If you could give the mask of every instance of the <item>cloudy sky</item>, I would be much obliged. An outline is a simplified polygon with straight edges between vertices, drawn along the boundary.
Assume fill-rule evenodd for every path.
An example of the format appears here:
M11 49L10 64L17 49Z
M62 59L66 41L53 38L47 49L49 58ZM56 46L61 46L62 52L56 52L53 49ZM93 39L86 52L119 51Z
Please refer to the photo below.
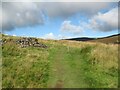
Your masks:
M118 33L118 2L29 2L32 0L25 0L28 2L9 2L6 0L6 2L2 2L0 5L2 9L2 13L0 13L0 23L2 23L2 32L9 35L23 36L27 36L43 38L48 39L58 39L76 37L86 37L84 36L91 37L100 37L112 35Z

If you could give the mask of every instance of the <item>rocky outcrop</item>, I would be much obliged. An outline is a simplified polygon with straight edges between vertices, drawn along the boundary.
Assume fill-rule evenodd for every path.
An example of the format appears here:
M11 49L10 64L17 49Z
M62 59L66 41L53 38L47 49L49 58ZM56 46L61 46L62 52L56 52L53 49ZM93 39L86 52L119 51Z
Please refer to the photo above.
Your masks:
M38 39L34 38L23 38L16 41L16 43L20 45L22 47L29 47L30 46L43 48L47 48L47 46L46 45L39 42L38 43Z
M0 39L0 46L2 46L7 43L11 43L12 41L13 45L15 43L21 47L23 48L26 47L30 47L30 46L34 47L47 48L47 46L46 45L39 42L38 43L38 39L34 38L23 38L15 40L13 39Z
M1 46L7 42L6 39L0 39L0 46Z

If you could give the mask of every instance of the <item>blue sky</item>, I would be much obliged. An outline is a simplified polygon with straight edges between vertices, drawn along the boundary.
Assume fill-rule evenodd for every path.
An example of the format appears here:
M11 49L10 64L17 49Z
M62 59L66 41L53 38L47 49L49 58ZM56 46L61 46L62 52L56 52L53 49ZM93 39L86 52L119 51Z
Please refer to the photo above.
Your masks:
M111 35L119 33L118 32L117 26L118 18L118 11L117 3L109 3L111 2L105 3L106 2L101 3L97 2L87 3L80 3L82 2L76 3L39 3L41 2L33 3L17 3L13 2L11 3L7 2L6 4L4 1L2 10L3 10L2 16L3 20L2 25L3 25L2 32L5 34L18 36L22 36L35 37L47 39L61 39L66 38L85 37L102 37Z

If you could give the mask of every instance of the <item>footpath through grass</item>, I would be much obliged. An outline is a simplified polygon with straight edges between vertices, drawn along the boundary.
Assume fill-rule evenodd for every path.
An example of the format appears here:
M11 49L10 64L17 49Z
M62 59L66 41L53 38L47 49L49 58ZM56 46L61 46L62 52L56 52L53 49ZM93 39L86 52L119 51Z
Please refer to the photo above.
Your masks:
M117 88L118 84L118 49L116 45L95 44L90 43L86 42L87 43L77 42L73 42L65 41L39 40L41 42L47 45L48 47L47 49L37 48L33 47L21 48L14 43L12 42L6 43L2 48L2 87L7 88Z
M80 88L87 87L88 87L83 78L84 78L83 73L81 70L81 62L80 58L81 60L79 53L78 53L74 50L69 51L68 52L67 47L63 46L56 46L56 48L54 49L52 49L50 57L50 76L49 80L48 87L57 88L77 88L82 87Z
M107 57L109 56L105 54L98 54L102 57L97 56L97 57L94 55L96 55L100 52L98 52L93 55L93 54L96 49L96 47L99 51L98 46L94 45L86 45L83 47L70 47L62 45L57 45L52 49L51 49L49 58L50 60L50 74L48 86L49 87L56 88L54 87L61 88L112 88L110 87L114 88L118 86L118 76L117 57L116 58L111 56L110 59ZM109 52L105 51L108 54L112 53L110 50L113 48L110 48ZM103 50L109 48L104 46ZM108 59L109 59L108 61L104 61ZM117 55L117 52L115 52L116 54Z

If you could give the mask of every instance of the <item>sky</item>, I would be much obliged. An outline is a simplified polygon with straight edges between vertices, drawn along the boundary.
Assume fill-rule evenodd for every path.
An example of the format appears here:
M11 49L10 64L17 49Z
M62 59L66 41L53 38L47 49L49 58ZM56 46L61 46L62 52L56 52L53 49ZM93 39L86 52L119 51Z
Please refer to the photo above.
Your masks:
M19 36L34 37L46 39L64 39L68 38L85 37L103 37L115 34L119 33L118 32L118 2L94 2L83 2L77 2L79 0L76 0L76 2L70 2L72 0L64 2L63 1L59 2L32 2L31 0L27 0L22 2L18 2L14 0L11 0L14 2L7 1L0 3L0 11L1 9L0 17L0 21L1 25L0 27L3 33L7 35Z

